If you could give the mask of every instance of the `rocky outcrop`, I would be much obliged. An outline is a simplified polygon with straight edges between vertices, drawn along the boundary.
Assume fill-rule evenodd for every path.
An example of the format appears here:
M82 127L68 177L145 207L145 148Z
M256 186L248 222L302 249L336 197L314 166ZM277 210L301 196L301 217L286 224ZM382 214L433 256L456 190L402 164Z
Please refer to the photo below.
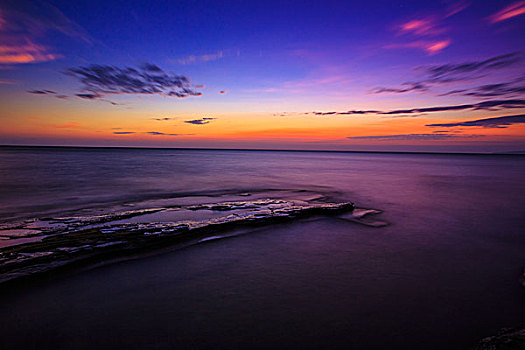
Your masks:
M356 209L356 215L352 216L355 206L350 202L331 203L312 200L273 198L258 199L238 201L229 201L163 208L153 208L102 215L52 218L45 218L11 226L0 231L5 247L0 250L0 283L19 278L45 272L77 262L97 263L134 254L138 252L164 247L174 243L197 239L205 240L211 236L237 227L266 225L319 215L333 215L347 213L344 219L354 221L358 220L368 213L375 214L379 211L362 212ZM199 219L187 220L193 216L197 215Z

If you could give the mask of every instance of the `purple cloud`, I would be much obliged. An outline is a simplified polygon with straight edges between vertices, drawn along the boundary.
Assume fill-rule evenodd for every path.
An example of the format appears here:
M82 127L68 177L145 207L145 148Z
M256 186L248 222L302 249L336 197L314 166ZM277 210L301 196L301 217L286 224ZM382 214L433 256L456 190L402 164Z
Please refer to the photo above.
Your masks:
M518 115L498 117L482 119L475 120L462 122L452 123L429 124L425 126L434 127L456 127L460 126L469 127L474 127L478 126L486 128L506 128L511 125L516 124L525 123L525 114L521 114L523 115Z
M129 67L120 68L115 66L103 65L92 65L74 68L70 68L65 74L75 77L83 84L83 89L84 93L76 95L83 98L97 98L94 96L102 96L106 94L145 94L150 95L155 94L165 96L182 98L192 96L200 96L203 94L194 90L188 78L184 76L165 72L159 67L150 63L146 63L137 68Z
M517 99L511 99L507 100L495 100L485 101L473 104L454 105L427 107L408 109L403 109L387 111L369 110L351 110L344 112L311 112L315 115L348 115L371 114L390 115L419 113L436 112L458 110L492 110L495 108L521 108L525 107L525 100Z
M445 133L425 133L423 134L409 134L387 135L361 136L348 137L348 139L361 140L368 139L372 140L385 141L399 140L400 141L425 140L440 140L456 138L473 138L482 137L485 135L476 135L472 134L468 135L453 135Z
M217 118L205 117L204 118L192 120L188 120L184 122L196 125L202 125L210 123L211 121L216 119Z

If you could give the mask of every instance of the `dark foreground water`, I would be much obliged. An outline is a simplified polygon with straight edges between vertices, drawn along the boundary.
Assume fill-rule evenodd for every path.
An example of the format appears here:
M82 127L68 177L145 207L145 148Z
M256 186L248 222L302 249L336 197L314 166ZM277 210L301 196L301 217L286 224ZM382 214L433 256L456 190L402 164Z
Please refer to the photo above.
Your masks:
M0 288L0 349L38 348L73 349L109 348L246 349L252 348L467 349L479 339L506 327L515 327L525 322L525 293L518 280L525 263L525 156L380 154L289 152L2 148L0 152L0 221L59 214L83 208L108 208L191 193L246 192L271 189L320 191L340 200L354 201L359 207L381 209L380 219L391 223L386 227L374 228L331 217L318 217L246 231L241 235L206 242L152 256L51 278L15 288Z

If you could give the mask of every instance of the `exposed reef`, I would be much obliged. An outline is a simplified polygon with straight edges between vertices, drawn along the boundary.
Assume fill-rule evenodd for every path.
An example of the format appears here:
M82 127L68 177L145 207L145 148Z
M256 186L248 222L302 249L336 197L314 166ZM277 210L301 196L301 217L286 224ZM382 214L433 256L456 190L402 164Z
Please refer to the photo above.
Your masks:
M503 329L496 335L484 338L474 347L473 346L472 350L510 350L525 349L525 328L518 329L512 328L514 329Z
M266 225L319 215L342 215L341 219L358 222L371 226L383 226L383 222L363 220L365 215L379 213L379 211L356 208L352 202L327 202L326 197L321 194L304 191L282 191L277 193L242 193L235 196L228 196L222 201L212 201L208 198L193 199L177 198L177 204L171 203L166 206L92 215L81 215L62 217L46 217L1 224L0 232L0 283L19 278L49 271L76 262L99 263L103 261L132 255L140 252L169 246L174 243L197 239L201 242L216 238L218 234L238 227ZM151 205L160 203L147 203Z

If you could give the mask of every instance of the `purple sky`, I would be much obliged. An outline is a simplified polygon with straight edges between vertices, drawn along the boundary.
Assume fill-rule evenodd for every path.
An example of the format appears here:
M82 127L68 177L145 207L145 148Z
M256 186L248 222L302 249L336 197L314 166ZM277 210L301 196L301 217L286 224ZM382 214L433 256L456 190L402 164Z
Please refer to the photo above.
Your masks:
M523 48L525 43L525 1L264 1L158 1L49 1L1 0L0 6L0 102L2 106L0 144L253 148L502 152L525 150L525 65Z

